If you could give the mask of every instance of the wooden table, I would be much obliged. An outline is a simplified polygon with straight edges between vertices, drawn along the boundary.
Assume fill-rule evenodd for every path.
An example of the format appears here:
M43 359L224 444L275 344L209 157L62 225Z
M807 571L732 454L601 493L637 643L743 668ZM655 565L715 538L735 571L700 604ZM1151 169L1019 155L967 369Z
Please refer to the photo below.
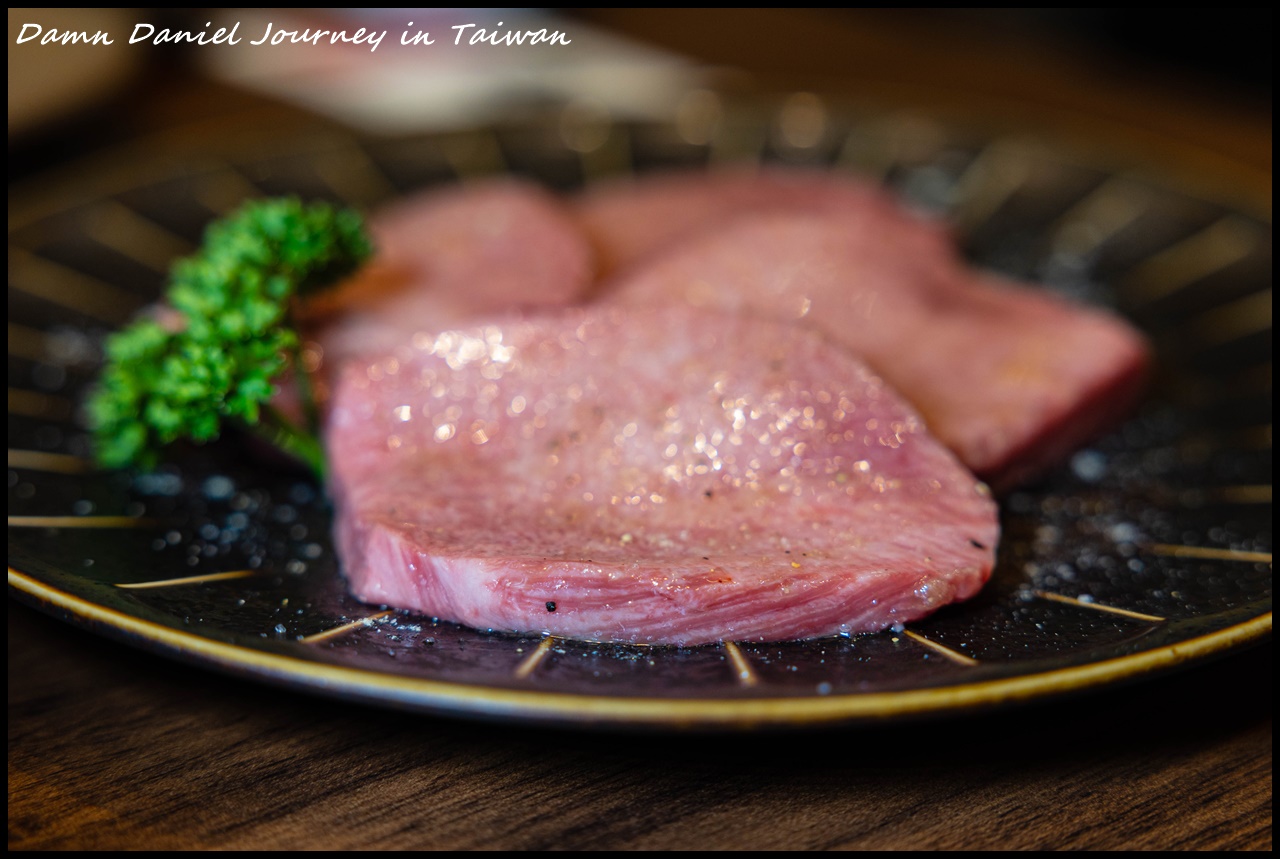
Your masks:
M946 720L857 729L717 735L615 734L489 725L390 712L286 692L187 668L79 631L11 601L9 611L9 847L22 849L379 848L488 849L903 849L1271 849L1271 643L1177 674L1053 703ZM631 12L599 19L697 55L751 67L765 76L812 78L820 86L866 84L866 60L835 59L851 38L881 58L877 94L942 103L928 81L965 90L980 104L1039 102L1034 122L1089 116L1110 130L1127 118L1137 140L1159 139L1212 165L1231 165L1269 178L1270 117L1256 105L1211 102L1131 80L1118 92L1071 73L1084 67L1056 53L1035 64L1033 47L1022 45L1010 56L1030 69L1013 84L973 33L953 42L925 26L933 66L922 65L909 21L756 14L743 27L752 36L731 46L711 38L715 21L696 14L660 21ZM162 131L214 115L306 118L181 74L140 90L108 137Z
M97 638L12 603L9 614L9 847L67 849L257 848L626 849L1056 849L1268 849L1271 839L1271 649L1270 645L1180 674L1074 700L984 716L873 729L714 736L595 734L466 723L395 713L292 694L186 668Z

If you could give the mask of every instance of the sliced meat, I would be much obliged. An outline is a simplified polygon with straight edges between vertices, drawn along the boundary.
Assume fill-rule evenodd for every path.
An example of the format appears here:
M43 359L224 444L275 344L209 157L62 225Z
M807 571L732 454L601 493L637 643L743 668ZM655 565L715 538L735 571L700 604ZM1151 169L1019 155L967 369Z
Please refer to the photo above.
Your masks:
M1143 338L1122 321L1106 313L1073 305L1045 292L978 274L959 265L949 253L916 253L920 244L904 233L914 229L900 218L880 220L829 212L821 214L768 214L745 217L664 252L612 284L603 300L632 305L657 305L673 303L807 323L859 355L917 407L933 433L998 492L1031 478L1092 437L1133 404L1145 377L1149 354Z
M513 308L567 304L588 289L594 273L594 252L562 202L535 184L508 179L491 182L451 187L418 194L375 214L369 221L377 252L373 261L346 285L310 300L303 312L309 336L323 348L325 367L332 368L351 355L382 352L410 339L418 332L440 330L471 318Z
M377 362L347 366L336 389L328 430L338 549L354 595L367 602L409 608L481 629L541 632L589 640L686 644L731 640L785 640L875 630L906 622L976 593L990 575L998 533L996 507L983 486L925 431L916 413L855 357L799 326L678 308L627 311L614 307L544 313L418 339Z
M757 170L737 168L698 173L676 172L598 183L573 200L573 215L594 243L603 273L617 273L699 233L718 228L741 216L771 212L831 212L854 221L895 225L894 239L902 252L936 260L954 257L953 245L946 229L938 222L909 213L890 193L868 182L850 176L809 169L770 167Z

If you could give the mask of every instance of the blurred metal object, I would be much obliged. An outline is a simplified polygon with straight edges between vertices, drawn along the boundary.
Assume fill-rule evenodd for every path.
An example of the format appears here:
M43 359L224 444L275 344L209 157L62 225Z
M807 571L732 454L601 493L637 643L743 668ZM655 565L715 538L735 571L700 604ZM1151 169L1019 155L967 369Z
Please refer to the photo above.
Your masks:
M800 92L788 96L780 109L777 122L777 129L782 142L787 146L799 149L810 149L819 145L826 135L828 127L827 111L821 98L810 92Z
M714 91L706 89L696 89L683 96L676 109L675 126L678 135L686 143L697 146L707 145L718 136L724 115L724 110L721 99Z
M559 122L560 138L569 149L580 154L594 152L604 145L610 134L612 122L612 118L606 106L598 102L589 100L580 100L568 103L561 111Z

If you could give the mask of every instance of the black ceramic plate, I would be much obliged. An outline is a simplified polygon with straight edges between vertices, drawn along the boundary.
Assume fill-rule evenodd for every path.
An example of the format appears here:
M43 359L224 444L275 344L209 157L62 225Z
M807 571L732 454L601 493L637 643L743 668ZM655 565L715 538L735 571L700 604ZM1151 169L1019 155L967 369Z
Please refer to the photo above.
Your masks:
M1088 689L1229 651L1269 635L1271 599L1271 252L1269 202L1197 177L1196 188L1128 164L1103 164L1036 141L966 133L919 117L846 115L807 95L736 112L705 93L671 126L616 125L580 111L528 125L390 141L331 136L173 164L133 152L42 181L11 203L9 242L9 555L11 591L72 622L190 662L279 685L428 712L540 722L711 728L844 722L947 713ZM266 468L229 437L145 478L92 470L77 405L95 374L102 336L159 294L169 261L193 248L207 222L248 196L289 192L368 207L423 186L510 171L567 191L612 172L709 166L741 158L830 165L885 181L913 204L946 214L973 261L1124 312L1151 335L1159 350L1160 376L1138 414L1043 481L1002 499L1004 539L993 581L978 598L896 632L769 645L728 642L695 648L620 646L484 632L359 604L344 594L322 491L303 475Z

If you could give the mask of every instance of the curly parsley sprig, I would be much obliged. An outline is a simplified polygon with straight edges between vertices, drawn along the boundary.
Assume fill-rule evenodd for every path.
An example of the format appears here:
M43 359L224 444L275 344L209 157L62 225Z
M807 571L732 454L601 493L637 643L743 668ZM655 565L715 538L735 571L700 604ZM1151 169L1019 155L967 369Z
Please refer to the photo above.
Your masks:
M166 300L170 319L144 318L108 338L105 349L107 362L88 408L100 463L107 467L155 468L162 448L182 438L201 443L216 439L227 422L242 425L305 462L320 476L324 474L324 459L304 371L296 373L309 425L298 426L269 404L279 375L298 365L300 341L290 313L297 297L311 294L353 272L373 251L359 214L321 204L305 205L293 197L250 202L231 216L210 226L200 252L173 265Z

